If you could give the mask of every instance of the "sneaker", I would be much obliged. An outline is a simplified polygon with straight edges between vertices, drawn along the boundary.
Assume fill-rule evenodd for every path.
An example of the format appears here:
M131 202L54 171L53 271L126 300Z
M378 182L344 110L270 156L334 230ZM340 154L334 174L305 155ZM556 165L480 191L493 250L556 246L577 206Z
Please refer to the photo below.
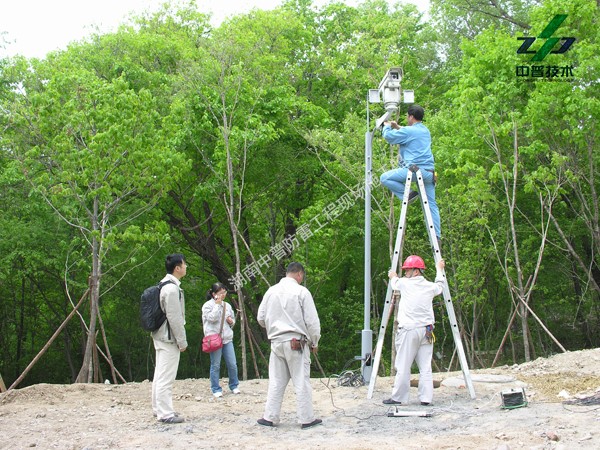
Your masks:
M181 417L177 416L171 416L171 417L160 419L160 422L170 424L184 423L184 419Z
M267 420L263 418L261 418L257 420L257 423L261 425L269 427L273 427L274 425L272 421Z
M218 391L220 392L214 392L213 395L215 398L219 398L223 396L222 391Z
M431 406L433 405L429 402L421 402L421 406Z
M232 393L237 395L241 393L239 389L237 388L236 388L232 390Z
M303 424L301 425L301 429L304 429L309 428L322 423L322 419L316 419L312 421L313 422Z
M414 201L419 197L419 193L416 191L410 191L408 200L408 204L412 203Z
M382 403L388 405L401 405L402 403L398 401L396 401L390 398L391 399L384 399Z

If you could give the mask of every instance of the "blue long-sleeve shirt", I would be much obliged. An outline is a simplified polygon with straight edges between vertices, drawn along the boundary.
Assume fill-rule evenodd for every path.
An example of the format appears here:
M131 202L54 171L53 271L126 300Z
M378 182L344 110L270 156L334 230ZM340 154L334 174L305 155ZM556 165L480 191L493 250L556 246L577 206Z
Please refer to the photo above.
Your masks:
M434 158L431 149L431 136L427 127L419 121L411 126L402 127L398 130L392 129L390 125L384 125L382 132L383 137L389 144L400 144L400 155L404 166L408 167L413 164L417 165L422 169L434 170Z

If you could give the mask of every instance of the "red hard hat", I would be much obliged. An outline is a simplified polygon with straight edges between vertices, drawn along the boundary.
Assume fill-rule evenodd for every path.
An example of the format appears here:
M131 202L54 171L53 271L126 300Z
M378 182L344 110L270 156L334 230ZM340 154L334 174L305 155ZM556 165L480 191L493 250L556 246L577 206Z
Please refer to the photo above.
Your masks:
M423 260L420 256L414 255L410 255L412 256L407 257L403 265L402 264L402 269L420 269L424 270L426 268Z

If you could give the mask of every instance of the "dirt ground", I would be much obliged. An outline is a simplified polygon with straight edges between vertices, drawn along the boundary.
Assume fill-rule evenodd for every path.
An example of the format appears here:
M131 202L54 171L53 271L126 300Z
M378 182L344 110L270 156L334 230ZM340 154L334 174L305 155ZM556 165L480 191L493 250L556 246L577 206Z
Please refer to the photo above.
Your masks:
M174 388L175 408L186 420L184 424L168 425L157 422L150 407L151 382L118 385L95 384L58 385L40 384L0 394L0 449L221 449L230 448L253 449L498 449L600 449L600 349L564 353L519 365L470 371L477 399L472 399L464 385L461 372L433 374L442 385L434 391L434 406L422 407L416 399L416 388L412 388L410 405L397 407L398 412L409 416L389 417L396 409L382 404L382 399L389 397L393 378L378 378L372 400L367 399L367 386L353 387L339 386L336 378L312 380L315 411L324 424L302 431L296 420L294 388L288 385L282 411L282 423L276 428L261 427L255 421L262 416L268 380L253 380L240 383L241 395L226 393L220 400L212 397L207 379L177 380ZM511 409L502 408L502 403L516 398L508 392L516 392L517 404L520 392L524 392L527 405ZM407 415L429 413L430 417Z

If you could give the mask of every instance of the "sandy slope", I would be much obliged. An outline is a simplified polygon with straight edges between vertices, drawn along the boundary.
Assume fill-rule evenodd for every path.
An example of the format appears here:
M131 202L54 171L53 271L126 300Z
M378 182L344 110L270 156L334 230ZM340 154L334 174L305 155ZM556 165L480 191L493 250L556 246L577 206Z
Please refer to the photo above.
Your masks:
M580 403L577 399L600 400L600 349L570 352L512 367L471 371L477 398L472 400L460 379L460 373L433 374L442 383L434 392L434 407L422 407L416 403L416 388L411 394L412 404L401 407L401 411L430 412L432 417L388 417L387 413L394 409L381 404L381 399L389 397L393 379L379 377L373 399L366 400L367 388L337 386L336 380L313 379L313 400L316 412L324 421L323 425L302 431L296 421L293 387L289 385L283 407L281 426L272 429L259 426L256 422L262 415L268 380L253 380L240 383L241 395L226 394L222 399L213 399L206 379L177 380L174 391L176 408L186 419L185 424L165 425L153 419L150 404L151 382L116 385L57 385L39 384L0 395L0 449L44 448L53 449L209 449L232 448L255 449L429 449L600 449L600 404L565 404L565 396ZM501 408L502 392L523 386L528 400L528 406L509 410Z

